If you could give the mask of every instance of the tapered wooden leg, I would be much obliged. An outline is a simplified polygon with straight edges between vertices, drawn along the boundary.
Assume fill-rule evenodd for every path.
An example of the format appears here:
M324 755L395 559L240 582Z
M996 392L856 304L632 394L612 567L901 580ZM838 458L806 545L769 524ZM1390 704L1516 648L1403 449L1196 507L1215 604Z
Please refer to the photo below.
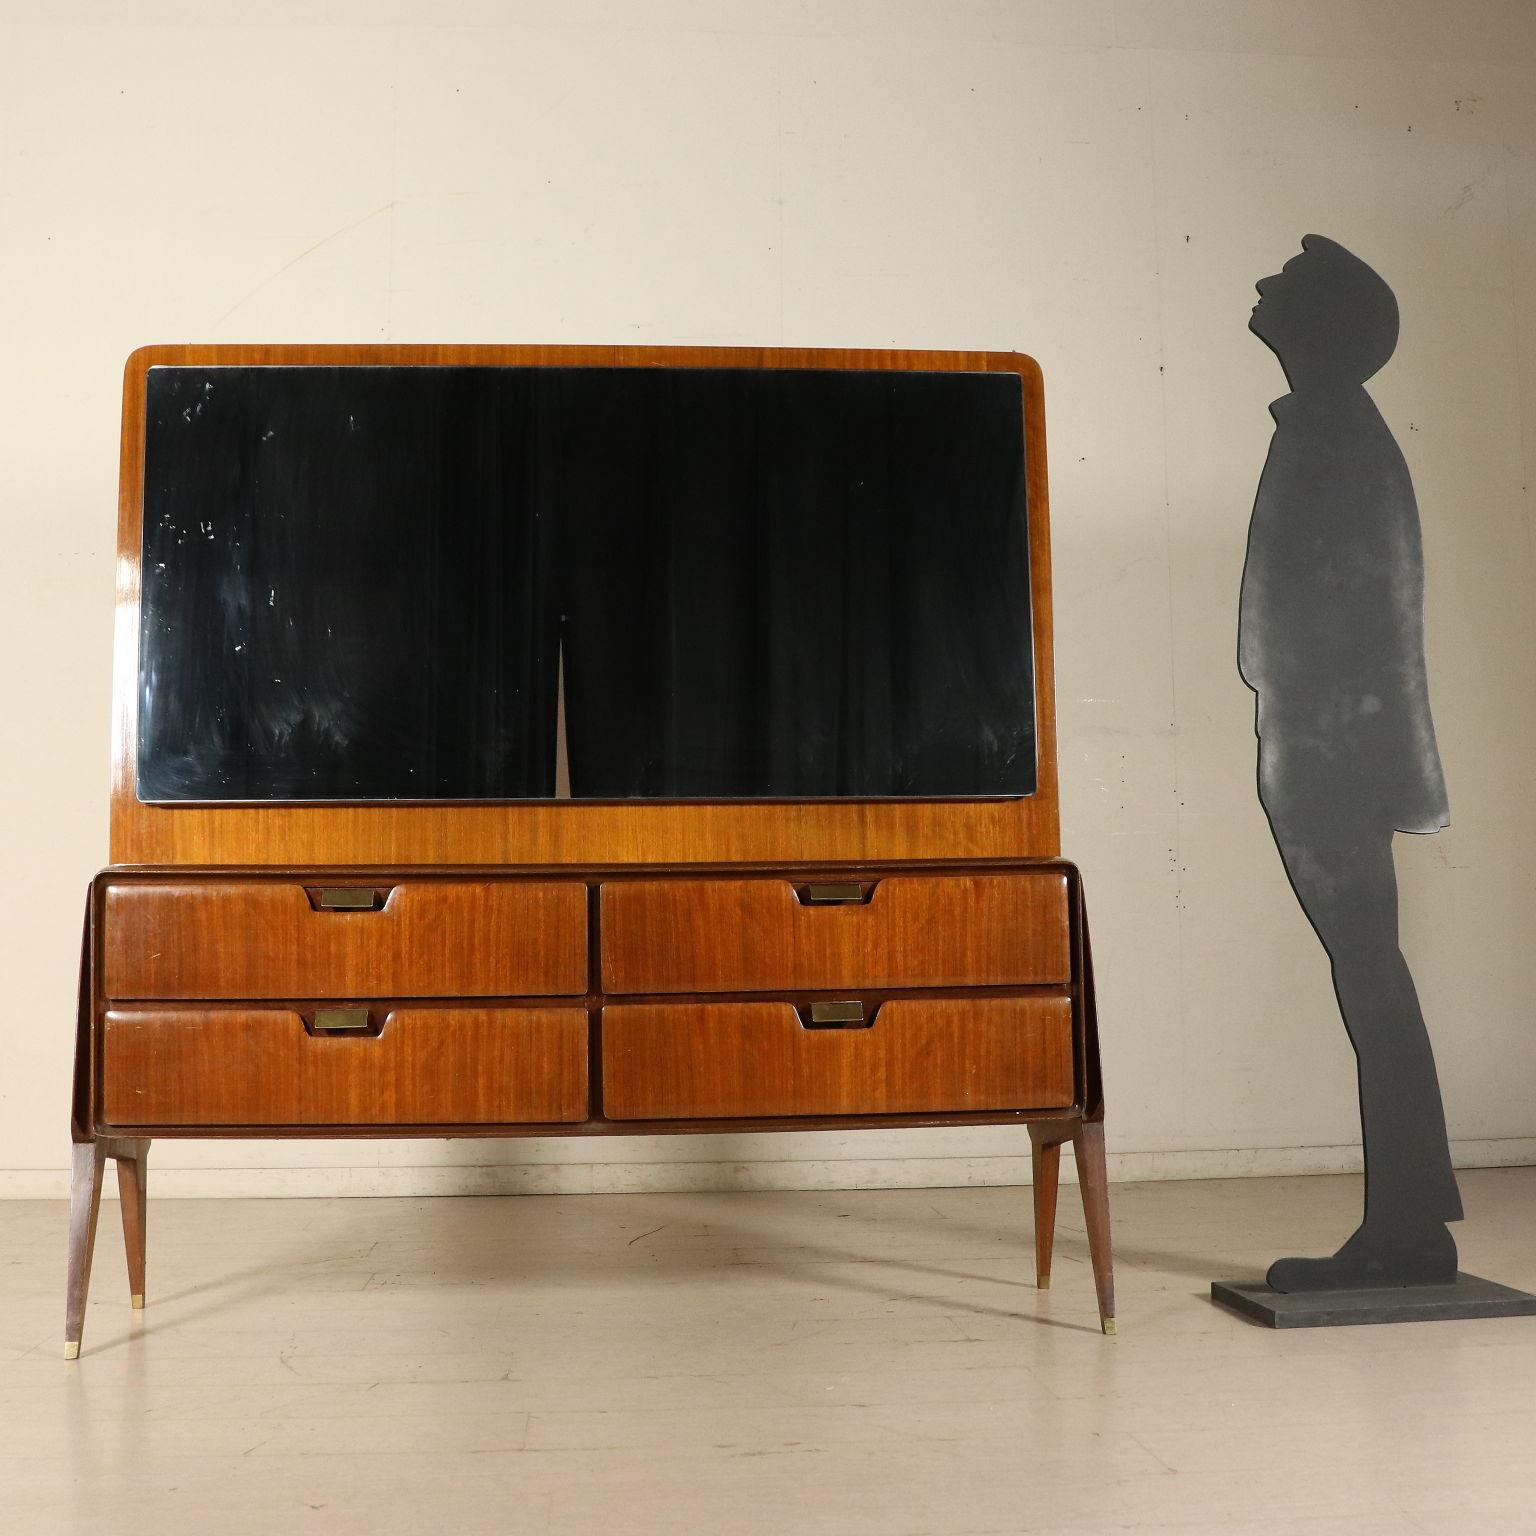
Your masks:
M101 1140L74 1144L73 1151L67 1285L65 1359L75 1359L79 1356L94 1247L106 1150Z
M1106 1335L1116 1332L1111 1242L1103 1125L1102 1121L1081 1121L1072 1135L1102 1327Z
M1050 1282L1058 1191L1061 1142L1067 1134L1054 1124L1029 1126L1032 1143L1034 1217L1037 1285L1041 1289L1049 1288Z
M74 1359L79 1357L92 1266L105 1161L109 1156L116 1160L132 1307L142 1309L145 1292L148 1140L99 1138L74 1145L73 1154L67 1284L65 1358Z
M116 1161L132 1308L142 1310L145 1302L147 1192L147 1166L148 1140L115 1141L113 1151Z

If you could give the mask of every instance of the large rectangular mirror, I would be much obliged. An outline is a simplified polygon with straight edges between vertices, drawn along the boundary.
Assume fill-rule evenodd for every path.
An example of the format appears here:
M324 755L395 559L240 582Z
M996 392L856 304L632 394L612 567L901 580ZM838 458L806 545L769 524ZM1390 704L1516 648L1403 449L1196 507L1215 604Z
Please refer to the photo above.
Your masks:
M1016 796L1035 791L1036 749L1022 391L1017 374L728 368L405 366L154 366L147 377L136 790L145 802L245 802Z

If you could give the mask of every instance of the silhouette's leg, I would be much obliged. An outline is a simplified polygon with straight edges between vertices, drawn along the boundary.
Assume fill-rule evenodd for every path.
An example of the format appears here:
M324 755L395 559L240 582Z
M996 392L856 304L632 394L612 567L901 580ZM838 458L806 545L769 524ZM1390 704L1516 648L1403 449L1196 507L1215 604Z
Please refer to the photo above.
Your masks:
M1421 1018L1411 1005L1412 986L1392 986L1394 970L1407 977L1406 964L1395 955L1356 967L1355 975L1339 978L1340 999L1358 1058L1366 1175L1365 1220L1331 1260L1284 1259L1272 1267L1268 1283L1282 1292L1454 1283L1457 1267L1456 1243L1444 1223L1459 1217L1460 1208L1445 1138L1438 1086Z
M94 1247L106 1150L101 1141L74 1144L73 1153L67 1280L65 1358L74 1359L79 1356Z
M1431 1046L1407 963L1394 946L1389 953L1371 956L1335 976L1339 999L1359 1064L1361 1113L1366 1162L1365 1230L1413 1232L1430 1224L1460 1219L1462 1211L1450 1158L1442 1100Z
M1061 1143L1071 1136L1071 1129L1056 1122L1029 1125L1032 1144L1034 1220L1037 1282L1038 1289L1049 1289L1058 1194Z
M1366 1220L1331 1260L1282 1259L1270 1269L1269 1284L1284 1292L1452 1282L1456 1271L1455 1243L1443 1224L1460 1216L1460 1204L1450 1163L1441 1099L1430 1045L1410 973L1398 947L1396 884L1390 830L1321 828L1287 838L1276 832L1298 897L1331 958L1337 999L1357 1058L1366 1170Z

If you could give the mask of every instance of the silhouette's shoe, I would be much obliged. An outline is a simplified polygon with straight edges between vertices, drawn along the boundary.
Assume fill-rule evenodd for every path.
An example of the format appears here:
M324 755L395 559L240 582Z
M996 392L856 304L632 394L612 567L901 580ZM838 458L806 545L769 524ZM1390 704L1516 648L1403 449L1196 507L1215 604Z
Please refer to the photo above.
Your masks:
M1364 1224L1333 1257L1320 1259L1290 1258L1275 1261L1265 1278L1272 1289L1284 1293L1385 1288L1424 1285L1448 1285L1454 1283L1457 1272L1457 1252L1454 1239L1443 1224L1435 1223L1419 1228L1384 1231Z

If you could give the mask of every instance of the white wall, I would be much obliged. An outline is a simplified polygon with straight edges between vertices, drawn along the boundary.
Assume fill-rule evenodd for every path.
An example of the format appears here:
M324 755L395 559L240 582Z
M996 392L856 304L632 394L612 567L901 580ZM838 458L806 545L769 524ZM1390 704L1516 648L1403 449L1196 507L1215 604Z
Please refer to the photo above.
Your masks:
M1536 9L1522 0L1069 0L727 3L681 0L135 1L132 27L108 0L0 0L0 603L4 1013L0 1015L0 1193L62 1190L79 911L86 880L104 858L117 420L122 359L140 342L186 340L613 341L1021 348L1044 364L1051 445L1065 850L1086 868L1099 964L1113 1150L1121 1176L1344 1167L1357 1132L1348 1054L1320 953L1285 885L1253 793L1251 698L1234 673L1235 605L1248 511L1282 377L1245 326L1252 286L1314 229L1351 245L1396 285L1404 342L1375 392L1402 441L1420 492L1429 570L1428 660L1455 826L1401 848L1405 935L1437 1046L1460 1159L1536 1159L1536 1031L1532 1027L1534 641L1530 479L1536 327ZM165 1192L684 1187L691 1183L949 1182L1023 1177L1021 1132L985 1131L575 1142L162 1145L156 1187Z

